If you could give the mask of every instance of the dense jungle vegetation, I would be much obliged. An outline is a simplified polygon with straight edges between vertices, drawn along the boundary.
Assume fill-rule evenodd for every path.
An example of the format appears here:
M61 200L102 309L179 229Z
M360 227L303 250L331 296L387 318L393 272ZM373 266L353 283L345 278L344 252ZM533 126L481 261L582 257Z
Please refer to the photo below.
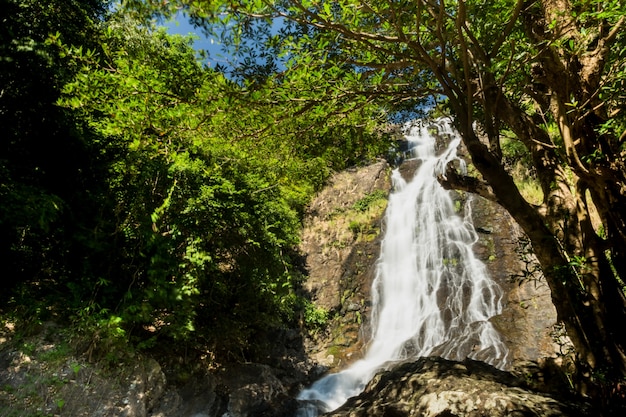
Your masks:
M295 252L303 208L332 171L354 165L385 152L389 144L375 129L379 111L366 104L352 112L338 110L328 103L309 112L274 100L271 86L253 77L260 73L232 77L202 64L187 37L173 36L145 21L138 21L125 11L111 12L105 3L94 1L31 1L8 1L3 4L1 67L2 184L0 217L4 271L2 313L21 321L68 320L78 329L97 335L102 351L128 341L140 347L149 347L160 341L173 340L227 352L244 352L255 332L293 322L307 309L306 299L295 295L301 278L299 255ZM285 82L309 83L285 78Z
M302 278L296 248L302 211L330 173L386 153L390 144L384 125L425 113L453 115L476 170L471 178L453 170L441 181L448 187L475 192L504 206L530 237L552 291L554 304L576 349L578 391L610 403L623 400L626 380L626 351L624 278L626 274L626 30L626 7L623 1L541 0L454 1L406 0L262 0L240 1L176 0L128 0L117 6L98 0L2 0L0 34L0 124L2 128L0 234L5 280L1 309L4 317L24 324L49 318L68 320L76 329L112 343L130 343L143 349L165 339L239 353L259 331L298 320L307 305L296 289ZM182 13L222 44L229 55L237 58L237 66L209 67L192 47L190 38L169 35L152 20ZM513 174L521 165L542 191L536 201L525 198Z

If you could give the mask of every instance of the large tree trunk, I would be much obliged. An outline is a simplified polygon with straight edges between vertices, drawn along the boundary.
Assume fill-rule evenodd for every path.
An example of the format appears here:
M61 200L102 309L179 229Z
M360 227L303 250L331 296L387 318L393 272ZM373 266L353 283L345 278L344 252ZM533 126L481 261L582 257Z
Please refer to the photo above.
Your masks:
M451 186L476 192L501 204L516 220L530 238L551 290L553 300L560 320L565 324L568 334L576 349L578 372L575 379L578 390L581 394L604 398L604 402L610 402L614 392L601 392L614 389L614 383L604 386L604 381L620 381L626 374L626 357L623 352L626 345L626 334L623 322L626 317L626 301L620 285L607 258L605 248L606 242L599 238L593 229L589 211L582 190L569 186L571 180L552 158L557 158L552 152L540 151L544 164L545 175L549 175L553 185L543 205L537 207L526 202L515 186L511 177L500 162L471 129L464 129L461 121L461 132L473 162L491 188L477 187L475 183L469 186L453 174L448 178ZM520 113L512 113L503 118L512 120L524 116ZM529 131L530 122L526 120L518 125Z
M611 163L584 163L581 156L590 153L590 149L598 149L602 140L612 140L598 137L598 124L607 119L596 99L604 56L601 46L582 60L561 50L555 45L541 50L531 76L534 84L544 93L537 94L535 104L558 125L563 145L561 153L541 124L545 124L545 117L539 120L508 99L488 70L477 75L472 72L480 66L464 63L463 72L472 73L472 79L463 90L451 85L446 93L457 116L458 126L473 162L491 189L475 182L468 183L453 174L447 179L451 186L475 191L498 202L509 211L530 238L551 290L554 304L576 349L578 365L578 388L581 393L604 397L606 402L620 393L597 391L613 389L626 378L626 333L623 329L626 318L626 300L620 280L626 278L626 231L623 214L626 210L626 183L624 161L617 158ZM529 152L544 194L544 202L537 207L524 200L503 164L499 149L492 143L497 140L492 120L498 120L512 131L525 145ZM567 0L543 0L539 12L536 7L524 20L528 32L537 42L546 44L555 39L577 39L577 26L566 11L570 7ZM472 100L477 100L486 113L480 122L487 132L487 138L478 138L473 126ZM567 106L573 101L587 103L585 108L573 114ZM592 219L593 214L599 218L607 236L601 236ZM482 94L461 94L474 89L475 84ZM612 31L598 43L609 42Z

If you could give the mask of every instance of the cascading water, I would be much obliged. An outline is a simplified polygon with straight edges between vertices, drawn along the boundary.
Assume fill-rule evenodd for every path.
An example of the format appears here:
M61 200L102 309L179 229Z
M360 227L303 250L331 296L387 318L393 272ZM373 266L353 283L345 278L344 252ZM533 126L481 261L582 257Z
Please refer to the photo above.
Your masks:
M297 417L310 417L339 408L348 398L359 394L375 373L391 362L433 355L453 360L462 360L468 357L486 362L500 368L506 367L508 350L488 319L500 313L502 294L500 288L488 275L483 264L473 255L472 246L478 239L472 223L470 207L466 202L464 218L458 215L449 193L437 182L437 175L443 175L447 163L458 160L464 170L463 161L457 158L456 150L461 140L448 119L439 119L430 125L418 123L408 127L407 139L412 147L413 156L420 164L412 180L407 184L396 168L392 176L394 191L390 196L386 216L386 234L382 244L377 273L372 290L372 338L365 356L347 369L324 377L300 393L298 399L303 402ZM436 137L429 132L436 129L438 137L449 139L448 147L440 154L436 154Z

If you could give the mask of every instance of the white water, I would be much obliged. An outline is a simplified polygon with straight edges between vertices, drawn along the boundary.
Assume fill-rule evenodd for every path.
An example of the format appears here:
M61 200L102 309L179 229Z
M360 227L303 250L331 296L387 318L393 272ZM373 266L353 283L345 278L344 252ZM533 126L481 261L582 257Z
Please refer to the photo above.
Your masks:
M453 360L462 360L468 357L486 362L500 368L506 367L508 350L488 319L500 313L501 289L486 273L485 266L473 255L472 246L478 239L472 223L469 203L465 205L465 217L459 217L449 193L436 181L436 175L443 175L447 163L457 159L456 149L461 140L447 119L440 119L433 125L413 124L406 136L413 147L413 156L421 162L413 179L407 184L396 169L392 176L394 191L390 196L386 217L386 234L382 244L377 273L372 290L372 338L365 356L344 371L326 376L301 392L298 398L303 404L298 413L298 417L314 417L320 413L336 409L350 397L358 395L373 376L391 362L433 355ZM436 127L440 134L450 138L449 146L437 156L435 149L435 139L428 130Z

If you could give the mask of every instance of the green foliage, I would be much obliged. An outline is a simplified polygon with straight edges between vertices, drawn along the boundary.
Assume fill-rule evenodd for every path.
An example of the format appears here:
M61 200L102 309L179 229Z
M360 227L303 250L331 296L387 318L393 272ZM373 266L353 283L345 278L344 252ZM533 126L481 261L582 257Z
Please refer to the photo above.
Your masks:
M347 218L348 222L347 227L351 231L353 236L357 238L372 239L378 232L377 228L373 227L373 221L381 217L387 205L387 192L383 190L376 190L367 194L352 205L348 211L342 214Z
M375 203L382 201L386 202L387 198L387 193L383 190L375 190L359 200L352 206L352 209L361 212L365 212Z
M50 349L40 353L38 356L38 359L44 362L53 363L58 363L63 361L70 355L71 349L67 342L62 342L56 345Z
M238 92L221 74L201 67L196 61L189 39L167 35L162 31L152 32L123 20L110 22L103 41L107 48L107 60L98 66L85 68L90 77L80 75L64 89L62 104L85 114L93 128L105 136L114 138L111 151L121 156L110 165L109 194L114 198L120 249L127 250L122 261L127 272L105 287L113 294L97 301L111 310L116 291L123 299L119 318L123 323L176 339L185 339L198 329L201 337L211 338L215 321L224 321L220 326L239 328L263 326L274 313L275 305L290 289L269 285L282 279L287 261L284 254L296 242L298 222L295 210L284 202L280 180L274 167L266 165L271 161L255 158L243 147L233 146L228 137L216 135L211 117L219 111L221 95ZM274 293L267 293L268 284Z
M328 323L330 319L330 313L325 308L317 306L309 300L294 294L288 299L291 304L289 309L293 312L296 312L305 328L310 333L315 333L323 329Z
M98 164L81 131L82 127L69 113L55 105L63 84L74 76L76 68L71 59L63 54L56 42L93 47L98 18L104 14L105 2L86 0L70 2L62 1L2 0L3 20L0 29L0 83L2 90L0 97L0 126L4 129L0 149L0 197L3 203L0 209L0 251L12 260L5 265L5 284L8 289L41 276L43 271L58 268L62 258L71 250L72 243L68 237L78 210L87 205L85 188L96 187L96 181L89 174L89 169Z
M304 309L303 320L306 327L308 331L313 332L319 331L321 329L328 323L329 317L329 313L326 309L317 306L305 299L304 304Z
M348 226L351 232L356 235L357 234L361 233L362 230L364 226L363 224L355 220L351 220L353 221L350 221Z
M220 33L242 64L231 72L232 79L245 90L261 110L282 103L282 112L250 112L244 125L271 125L264 116L271 113L277 121L263 132L274 135L279 125L307 132L306 126L326 126L310 136L311 140L299 148L305 153L341 167L347 157L334 145L335 133L348 125L357 126L346 145L348 149L367 149L380 121L395 121L422 114L426 105L434 114L453 115L475 168L470 178L451 179L449 186L475 190L501 203L519 222L532 239L560 312L582 359L592 368L615 368L615 382L624 376L626 339L618 327L626 307L617 284L626 274L625 188L626 184L624 88L626 77L626 13L624 1L525 2L520 0L431 2L419 0L330 1L268 0L208 2L180 0L195 21L216 35ZM581 277L570 261L578 256L594 261ZM602 230L590 221L594 206L601 221L603 237L592 232ZM286 154L295 151L294 141L275 146ZM349 228L361 234L364 223L353 217ZM273 19L279 19L280 29L271 31Z
M51 317L70 319L90 355L114 365L129 346L146 350L164 339L213 347L219 340L224 351L238 352L249 344L255 333L296 320L298 312L305 311L307 326L317 326L325 320L323 312L307 309L294 296L300 282L299 261L295 251L299 238L301 214L312 195L319 190L333 170L361 163L385 151L387 143L370 118L375 108L324 100L321 83L305 104L288 92L312 81L304 70L279 79L265 78L262 67L231 77L200 63L188 37L173 36L147 22L150 8L137 3L139 14L118 12L104 16L104 2L77 2L82 8L68 10L59 2L60 16L42 11L38 2L10 2L13 13L2 33L0 65L9 70L0 74L10 87L4 90L0 115L7 120L11 139L0 160L2 176L0 218L3 234L2 253L12 255L8 273L15 282L3 296L4 310L36 323ZM41 110L38 117L22 110L29 107ZM66 31L57 19L68 19ZM18 41L3 41L18 34ZM4 100L20 97L24 102ZM25 65L33 71L21 73Z

